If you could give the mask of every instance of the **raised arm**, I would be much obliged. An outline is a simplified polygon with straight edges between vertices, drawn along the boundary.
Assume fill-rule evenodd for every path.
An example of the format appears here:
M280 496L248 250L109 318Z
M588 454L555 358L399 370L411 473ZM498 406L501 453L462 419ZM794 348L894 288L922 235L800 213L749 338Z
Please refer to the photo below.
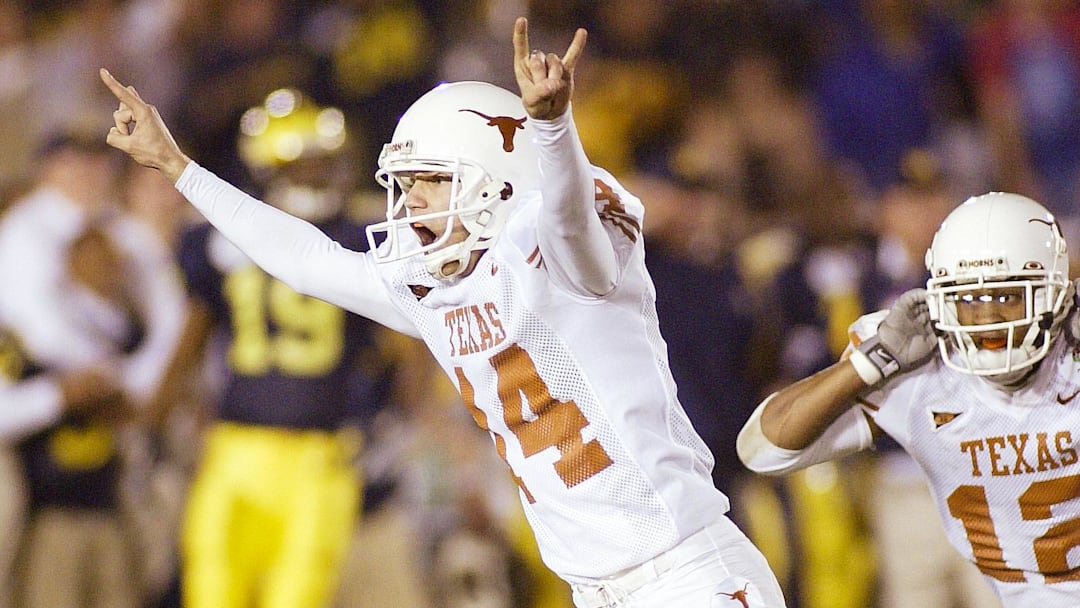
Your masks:
M538 229L539 244L546 263L554 276L570 290L590 296L604 296L617 285L619 268L613 246L595 208L595 188L592 170L578 136L570 108L574 85L574 71L585 45L587 34L584 29L578 29L564 56L529 49L527 19L518 18L514 27L514 68L523 103L537 130L540 155L541 193L543 200Z
M319 298L410 335L415 335L415 327L395 306L380 281L369 256L344 248L313 225L253 198L196 164L181 151L155 107L142 99L134 88L120 83L107 70L101 69L100 78L120 102L114 114L114 125L106 136L108 144L126 153L142 165L160 170L210 223L262 269L301 293Z

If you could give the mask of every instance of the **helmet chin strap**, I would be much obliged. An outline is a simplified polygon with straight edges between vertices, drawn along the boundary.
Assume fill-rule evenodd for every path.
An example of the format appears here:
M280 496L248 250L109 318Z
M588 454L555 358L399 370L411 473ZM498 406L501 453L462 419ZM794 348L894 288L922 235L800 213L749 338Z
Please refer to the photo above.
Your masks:
M1031 339L1025 339L1022 345L1012 349L1012 355L1011 366L1015 368L1020 365L1024 367L999 374L984 376L990 381L1008 390L1014 390L1021 387L1041 364L1043 357L1039 356L1038 360L1025 364L1040 353L1043 349L1044 341L1049 340L1046 328L1042 327L1045 323L1041 322L1029 328L1029 333L1033 332L1037 334ZM980 352L975 355L987 358L997 358L1002 357L1003 353L989 352Z
M1052 312L1046 312L1042 314L1036 326L1032 327L1029 331L1038 331L1038 335L1032 342L1032 348L1041 349L1045 340L1053 340L1058 333L1063 322L1068 316L1074 305L1066 306L1066 312L1056 317ZM986 376L986 379L1006 390L1013 391L1021 388L1035 371L1039 369L1044 359L1040 357L1038 361L1022 369L991 376ZM1023 347L1016 349L1025 356L1025 360L1029 359L1031 355L1027 348ZM1071 300L1074 288L1071 282L1067 290L1067 298Z
M989 376L985 376L986 380L1009 392L1022 388L1030 377L1042 365L1042 359L1023 369L996 375Z
M434 255L424 262L429 273L439 280L447 280L460 275L467 269L470 256L471 256L471 250L462 248L456 251L460 254L453 256L445 256Z

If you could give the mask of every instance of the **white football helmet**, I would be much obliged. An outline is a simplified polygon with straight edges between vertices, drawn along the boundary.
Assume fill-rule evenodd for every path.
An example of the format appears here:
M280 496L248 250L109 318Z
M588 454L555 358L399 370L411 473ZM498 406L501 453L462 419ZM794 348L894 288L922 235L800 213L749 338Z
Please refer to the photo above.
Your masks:
M539 158L533 127L518 96L497 86L480 82L458 82L440 85L417 100L399 120L391 142L384 145L378 163L377 182L387 190L386 221L368 226L367 235L378 262L390 262L421 254L428 272L444 279L458 275L466 269L472 252L489 248L521 194L539 187ZM443 173L451 175L451 199L447 211L412 215L405 205L406 195L416 173ZM410 228L412 222L448 217L446 229L431 242L422 244ZM449 243L456 221L465 227L469 235L462 243ZM384 234L387 242L376 247Z
M926 256L926 264L930 274L927 284L927 295L931 320L938 334L939 351L946 365L963 372L983 376L1002 384L1010 384L1022 378L1026 371L1045 356L1073 305L1067 248L1054 216L1038 202L1016 194L994 192L970 198L948 215L934 237ZM1025 314L1021 319L981 325L961 325L957 315L957 299L972 291L1012 287L1023 291ZM1004 349L979 349L974 333L1007 331Z

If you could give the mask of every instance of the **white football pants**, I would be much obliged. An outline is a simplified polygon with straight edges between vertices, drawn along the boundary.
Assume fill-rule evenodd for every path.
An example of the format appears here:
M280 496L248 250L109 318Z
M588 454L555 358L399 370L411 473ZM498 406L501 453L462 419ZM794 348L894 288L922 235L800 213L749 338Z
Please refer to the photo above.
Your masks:
M572 584L574 604L579 608L786 608L780 586L764 557L740 529L726 517L722 517L718 522L693 534L671 549L646 562L589 584Z

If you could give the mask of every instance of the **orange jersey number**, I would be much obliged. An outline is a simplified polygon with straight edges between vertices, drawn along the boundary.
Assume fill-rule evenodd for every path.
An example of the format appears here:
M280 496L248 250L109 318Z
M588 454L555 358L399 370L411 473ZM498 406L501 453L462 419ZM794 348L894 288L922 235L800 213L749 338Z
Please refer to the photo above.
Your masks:
M1022 582L1026 580L1023 571L1007 566L991 516L984 488L976 485L961 485L949 496L947 502L951 514L963 523L977 565L983 573L1003 582ZM1047 583L1080 580L1080 568L1069 569L1067 557L1069 551L1080 546L1080 518L1074 518L1051 527L1032 544L1039 569ZM1033 483L1018 499L1021 517L1028 522L1050 518L1052 505L1066 502L1080 496L1080 475L1075 475Z
M489 359L497 374L499 396L503 406L504 423L519 441L524 456L528 457L552 447L559 449L560 457L554 464L555 470L567 488L573 487L598 473L612 464L612 460L596 439L585 442L581 432L589 423L574 400L562 401L554 399L527 352L515 343ZM455 369L463 399L478 425L486 431L492 432L485 413L476 406L474 389L459 366ZM495 432L496 446L501 457L507 460L505 440ZM521 479L515 475L515 480L526 496L530 503L535 501ZM522 398L535 418L525 420Z

